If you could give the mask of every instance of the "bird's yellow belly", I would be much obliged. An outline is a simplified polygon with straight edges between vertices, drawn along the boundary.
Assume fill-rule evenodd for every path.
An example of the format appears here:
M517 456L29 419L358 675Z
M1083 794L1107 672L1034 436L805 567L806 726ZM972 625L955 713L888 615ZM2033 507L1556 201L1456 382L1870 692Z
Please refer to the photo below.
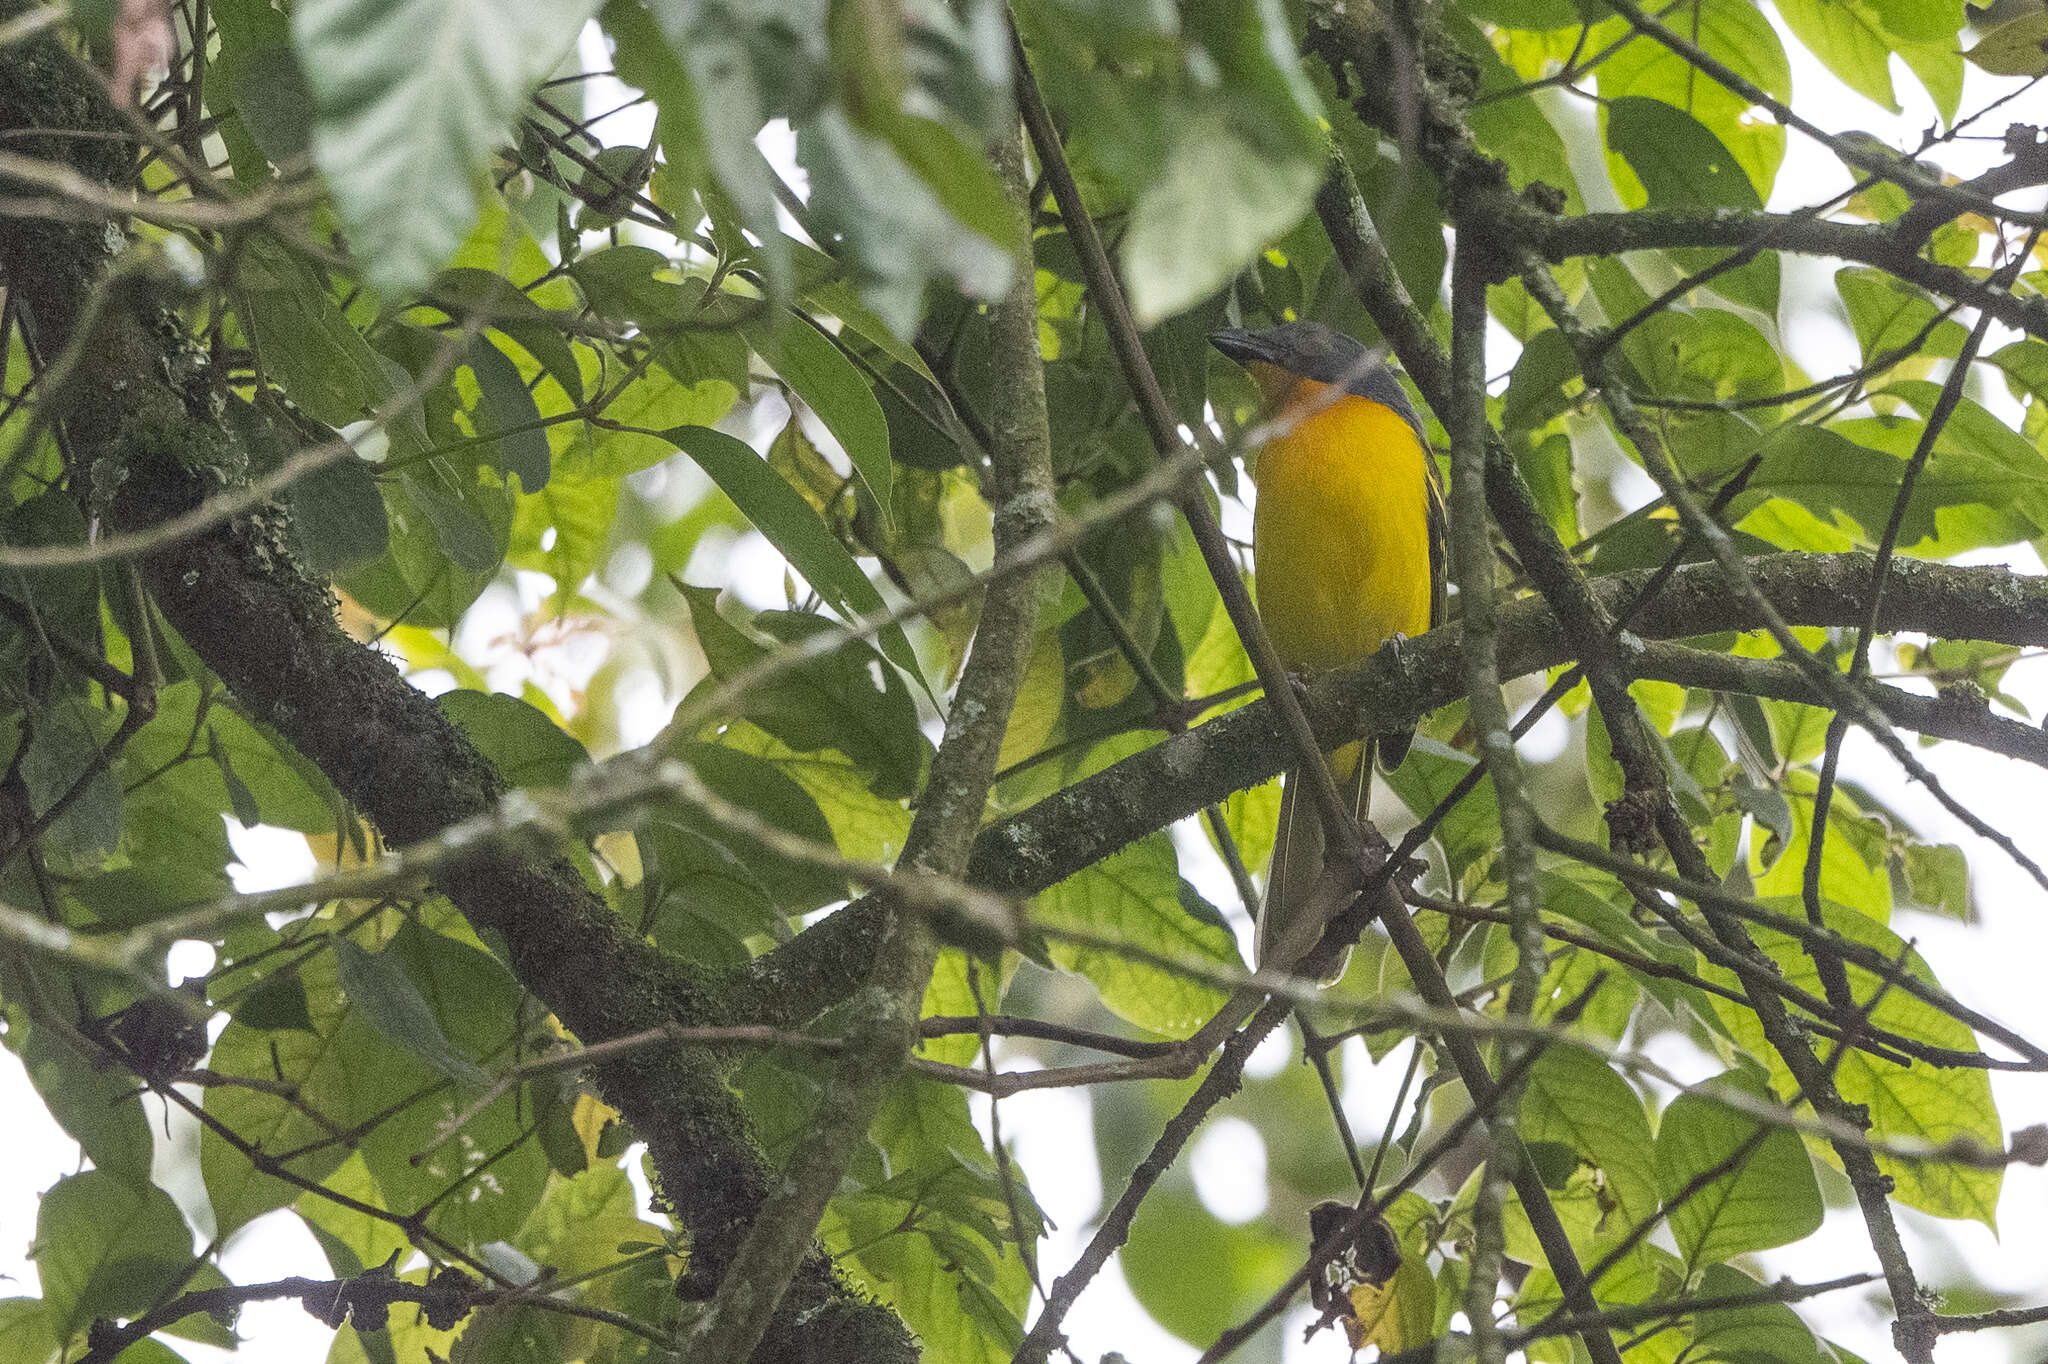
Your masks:
M1329 668L1361 661L1395 633L1417 637L1430 627L1432 580L1423 449L1406 423L1392 411L1366 400L1345 396L1263 447L1258 460L1254 537L1257 604L1278 654L1290 668Z

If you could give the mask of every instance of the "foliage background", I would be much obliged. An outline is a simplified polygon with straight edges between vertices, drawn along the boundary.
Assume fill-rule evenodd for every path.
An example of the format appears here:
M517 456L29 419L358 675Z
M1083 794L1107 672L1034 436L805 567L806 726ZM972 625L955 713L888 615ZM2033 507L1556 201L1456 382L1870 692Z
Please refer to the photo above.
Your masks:
M216 0L212 95L240 111L198 145L245 191L310 157L332 200L282 195L242 222L170 221L139 271L214 270L180 305L252 398L275 383L299 414L230 408L255 468L389 403L400 414L288 494L299 555L346 591L351 628L374 633L516 786L561 788L579 760L654 740L689 758L713 790L861 862L893 861L928 757L929 693L954 677L971 617L957 609L754 702L753 721L657 735L643 718L817 624L778 606L862 614L985 565L987 513L957 460L975 422L986 328L952 288L987 298L1004 282L1007 208L976 144L1006 124L1005 41L998 11L917 9L900 50L875 6L745 14L722 6L606 7L621 75L657 94L662 162L584 144L523 102L588 14L534 10L500 27L461 5L302 4L292 16ZM1126 284L1177 417L1250 421L1249 388L1202 343L1210 326L1294 308L1372 334L1307 205L1324 172L1314 116L1326 115L1412 292L1438 298L1445 253L1419 130L1358 124L1318 63L1291 55L1304 12L1200 6L1105 12L1047 2L1020 14L1090 202L1112 226ZM226 889L223 813L309 833L331 869L369 852L331 786L238 712L171 637L155 715L94 775L121 715L18 631L21 794L32 817L79 791L37 834L43 882L6 881L0 894L100 928L133 929ZM475 1093L475 1066L502 1067L518 990L443 900L337 901L320 919L222 937L209 997L236 1015L207 1064L224 1075L284 1072L371 1126L353 1158L311 1177L397 1208L434 1193L404 1160L429 1129L379 1113L390 1092ZM822 1234L946 1358L1002 1357L1025 1294L1008 1228L1028 1221L955 1096L915 1083L893 1092ZM1785 185L1784 135L1639 39L1599 68L1606 160L1593 110L1551 90L1479 105L1479 144L1581 208L1754 208ZM1934 325L1936 304L1853 265L1828 281L1866 361L1909 339L1914 352L1861 377L1831 428L1789 427L1734 512L1750 546L1839 550L1875 542L1905 455L1970 318ZM1263 1217L1232 1227L1176 1172L1147 1203L1122 1262L1140 1301L1171 1328L1204 1342L1252 1307L1303 1254L1306 1205L1350 1183L1310 1070L1282 1067L1223 1110L1260 1129L1272 1191ZM705 970L739 965L848 892L844 879L739 841L697 802L667 800L575 853L621 914ZM432 1224L459 1247L505 1243L564 1268L611 1266L643 1230L589 1098L534 1085L470 1134L492 1182ZM1638 685L1665 729L1718 723L1687 763L1717 874L1744 862L1759 894L1796 895L1821 712ZM1063 748L997 785L995 810L1013 812L1159 739L1154 709L1104 621L1070 580L1048 609L1001 761ZM2038 341L1996 332L1971 406L1951 420L1900 544L1926 558L1990 551L2038 536ZM1493 408L1546 515L1570 544L1647 496L1561 343L1512 284L1492 299L1513 373ZM53 1336L133 1303L135 1283L180 1268L193 1230L147 1181L151 1124L84 1108L98 1073L60 1058L41 1083L96 1167L42 1206L45 1304L62 1254L117 1226L122 1292L80 1278ZM1817 282L1775 252L1645 327L1627 357L1645 393L1678 401L1756 398L1827 372L1798 340ZM1063 231L1050 220L1035 242L1056 468L1068 517L1135 479L1152 458ZM1173 691L1204 697L1250 676L1186 530L1163 518L1081 552ZM1184 1036L1223 1000L1216 986L1057 940L985 968L1006 1012ZM1962 107L1959 8L1779 6L1783 28L1877 107L1918 81L1945 119ZM1151 839L1038 899L1040 919L1230 963L1231 935L1177 879L1207 866L1188 837ZM1825 893L1868 917L1970 914L1958 856L1872 785L1838 795ZM1598 1069L1534 1082L1524 1134L1566 1152L1563 1201L1654 1204L1677 1186L1639 1162L1650 1128L1639 1098ZM1441 16L1489 85L1540 77L1576 48L1571 5L1470 4ZM344 1225L201 1144L215 1228L294 1200L344 1278L396 1247L388 1226ZM1534 803L1557 829L1592 838L1622 779L1577 718L1571 742L1529 772ZM33 578L36 615L131 667L125 599L116 574ZM78 496L47 492L63 452L19 410L11 546L78 539ZM1780 95L1793 94L1784 41L1754 7L1681 6L1696 39ZM1097 1151L1113 1188L1190 1087L1152 1081L1097 1092ZM1879 1135L2004 1134L1981 1075L1940 1072ZM768 113L794 115L813 243L842 232L838 265L779 232L774 170L746 147ZM1784 408L1666 419L1680 467L1711 489ZM740 1087L768 1144L793 1131L820 1072L786 1055L746 1063ZM499 1308L466 1330L462 1349L569 1357L621 1347ZM1435 891L1498 900L1497 829L1470 813L1439 850ZM1700 1075L1763 1049L1702 996L1674 1010ZM1942 1217L1992 1220L1996 1180L1954 1170L1904 1186L1899 1199ZM1607 256L1559 270L1575 302L1613 317L1650 295ZM637 1249L592 1299L664 1319L667 1262ZM1671 544L1652 514L1599 537L1594 573L1656 564ZM1629 925L1549 863L1548 906L1602 933L1665 944ZM1990 221L1964 218L1935 232L1931 257L1959 267L1997 261ZM1460 985L1499 976L1513 943L1480 931L1448 958ZM1766 1232L1715 1249L1767 1247L1819 1210L1784 1174ZM1955 645L1930 660L2003 692L2009 653ZM1271 792L1223 806L1248 863L1259 864ZM964 954L943 955L928 1012L973 1013ZM1544 1127L1547 1094L1611 1118L1628 1139ZM322 947L265 991L236 965L315 938ZM1375 937L1337 1001L1401 988ZM206 1098L236 1125L297 1121L232 1086ZM749 516L803 576L760 595L766 555L743 531ZM1617 1037L1643 993L1604 986L1594 1028ZM134 992L90 974L61 979L101 1013ZM1689 246L1643 267L1651 290L1706 261ZM1959 1312L2004 1303L1965 1273L1944 1284ZM1456 771L1452 750L1428 747L1395 788ZM1554 963L1541 1017L1587 975L1576 957ZM1458 1236L1432 1299L1444 1320L1458 1299ZM1699 1286L1651 1256L1641 1282L1667 1294ZM18 987L8 1041L37 1059ZM1073 1054L1014 1042L998 1054L1058 1065ZM1989 780L1965 797L2009 829ZM29 1359L42 1307L9 1326ZM1627 28L1609 16L1582 51L1599 52ZM956 370L908 344L946 336ZM1898 1027L1975 1045L1927 1017ZM1455 708L1424 732L1459 741ZM160 162L154 190L189 203ZM925 1055L970 1062L960 1038ZM1509 1253L1537 1258L1511 1218ZM1851 212L1896 213L1876 192ZM335 262L340 228L361 270Z

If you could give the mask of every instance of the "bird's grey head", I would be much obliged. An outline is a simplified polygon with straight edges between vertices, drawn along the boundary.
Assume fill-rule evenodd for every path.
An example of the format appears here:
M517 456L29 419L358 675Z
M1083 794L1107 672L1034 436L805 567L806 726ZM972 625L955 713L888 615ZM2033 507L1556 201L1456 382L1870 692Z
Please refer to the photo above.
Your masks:
M1399 383L1384 362L1385 348L1366 346L1358 340L1323 323L1305 320L1284 323L1260 332L1231 327L1211 333L1210 340L1221 353L1242 364L1265 362L1312 380L1341 387L1347 391L1379 402L1399 413L1421 437L1423 426Z

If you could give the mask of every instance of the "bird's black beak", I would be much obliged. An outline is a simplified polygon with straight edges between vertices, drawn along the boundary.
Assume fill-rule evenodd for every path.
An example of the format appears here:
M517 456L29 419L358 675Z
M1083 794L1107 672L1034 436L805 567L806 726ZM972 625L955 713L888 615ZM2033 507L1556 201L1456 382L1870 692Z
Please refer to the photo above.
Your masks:
M1241 328L1226 328L1211 332L1209 340L1222 354L1241 364L1249 364L1255 361L1275 363L1274 347L1266 337Z

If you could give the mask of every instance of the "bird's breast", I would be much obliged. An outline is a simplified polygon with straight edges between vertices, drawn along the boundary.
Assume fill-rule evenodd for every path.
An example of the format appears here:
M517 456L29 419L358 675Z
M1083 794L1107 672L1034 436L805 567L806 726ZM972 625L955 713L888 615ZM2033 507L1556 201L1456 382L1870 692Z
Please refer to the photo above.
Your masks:
M1260 451L1256 477L1254 560L1258 606L1276 649L1290 668L1328 668L1354 663L1372 654L1391 634L1420 635L1430 626L1431 579L1425 451L1404 419L1381 404L1347 394L1308 415Z

